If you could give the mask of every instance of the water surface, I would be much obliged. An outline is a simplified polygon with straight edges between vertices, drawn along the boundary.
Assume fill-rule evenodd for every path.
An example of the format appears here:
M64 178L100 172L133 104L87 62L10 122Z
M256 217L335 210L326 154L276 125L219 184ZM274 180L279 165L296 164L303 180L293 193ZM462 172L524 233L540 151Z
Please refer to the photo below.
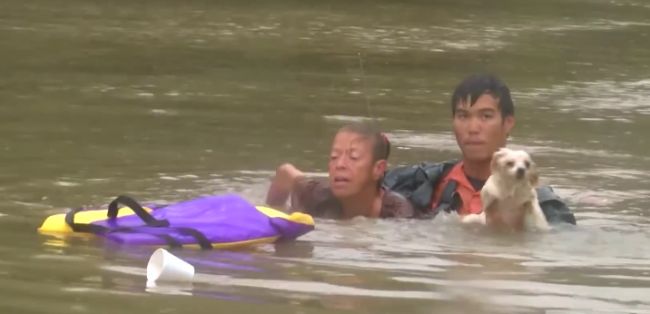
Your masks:
M0 4L0 70L0 240L0 310L4 313L209 313L215 312L326 313L349 311L368 313L541 313L548 309L560 312L650 313L649 197L650 185L648 148L650 77L650 4L641 0L573 0L532 3L517 1L320 1L239 2L235 1L6 1ZM146 287L144 271L151 248L113 248L94 238L62 242L34 232L44 217L78 205L103 206L118 194L129 194L141 200L172 202L209 194L236 192L261 203L276 165L288 161L315 174L324 174L330 138L344 122L377 118L394 143L391 165L443 160L459 156L450 128L448 99L454 86L463 76L476 71L495 71L511 86L516 106L517 124L511 146L530 150L542 171L542 182L551 184L575 211L580 228L520 236L499 236L459 227L453 217L442 216L433 221L380 221L361 219L345 222L317 220L317 230L290 244L261 246L250 250L204 252L185 250L176 253L197 265L197 281L189 286Z

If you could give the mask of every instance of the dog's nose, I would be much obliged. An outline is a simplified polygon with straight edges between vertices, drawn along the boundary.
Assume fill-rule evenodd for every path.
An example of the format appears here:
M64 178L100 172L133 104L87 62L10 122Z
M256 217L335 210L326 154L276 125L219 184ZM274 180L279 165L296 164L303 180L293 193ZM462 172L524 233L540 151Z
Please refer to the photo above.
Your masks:
M525 168L521 168L521 167L516 170L516 174L517 178L522 179L524 175L526 170L524 170L526 169Z

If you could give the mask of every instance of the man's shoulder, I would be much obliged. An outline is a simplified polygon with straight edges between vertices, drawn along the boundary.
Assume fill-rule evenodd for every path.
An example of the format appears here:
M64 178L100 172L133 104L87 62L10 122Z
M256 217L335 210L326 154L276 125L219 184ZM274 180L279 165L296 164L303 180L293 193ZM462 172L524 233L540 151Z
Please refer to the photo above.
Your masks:
M450 160L442 162L423 162L413 165L399 166L388 171L385 175L383 182L384 187L392 191L399 193L409 200L413 207L420 211L427 211L431 206L431 202L434 190L440 180L460 161L456 160Z
M422 181L429 181L437 179L450 170L455 165L460 161L456 160L447 160L449 161L437 162L427 162L427 161L412 165L404 165L396 167L387 171L384 177L384 185L388 187L397 185L406 181L418 183Z

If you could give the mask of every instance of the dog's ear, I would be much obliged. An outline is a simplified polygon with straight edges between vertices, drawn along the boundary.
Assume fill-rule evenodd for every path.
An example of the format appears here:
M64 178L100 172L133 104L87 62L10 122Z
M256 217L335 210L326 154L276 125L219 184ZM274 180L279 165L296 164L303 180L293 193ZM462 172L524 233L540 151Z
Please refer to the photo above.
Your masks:
M539 175L534 162L531 162L529 170L529 181L531 186L535 187L538 185L539 179Z
M501 148L493 154L491 162L491 171L492 173L496 172L498 168L498 164L499 160L500 159L507 154L507 150L506 152L505 148Z

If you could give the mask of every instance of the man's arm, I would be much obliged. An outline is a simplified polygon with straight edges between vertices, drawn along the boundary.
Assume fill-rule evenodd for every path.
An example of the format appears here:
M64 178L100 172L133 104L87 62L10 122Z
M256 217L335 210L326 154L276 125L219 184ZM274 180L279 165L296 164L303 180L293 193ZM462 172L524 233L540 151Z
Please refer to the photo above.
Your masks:
M278 167L274 178L273 178L266 197L266 204L275 208L284 208L287 200L291 193L295 182L300 178L304 176L304 173L291 164L287 163Z

